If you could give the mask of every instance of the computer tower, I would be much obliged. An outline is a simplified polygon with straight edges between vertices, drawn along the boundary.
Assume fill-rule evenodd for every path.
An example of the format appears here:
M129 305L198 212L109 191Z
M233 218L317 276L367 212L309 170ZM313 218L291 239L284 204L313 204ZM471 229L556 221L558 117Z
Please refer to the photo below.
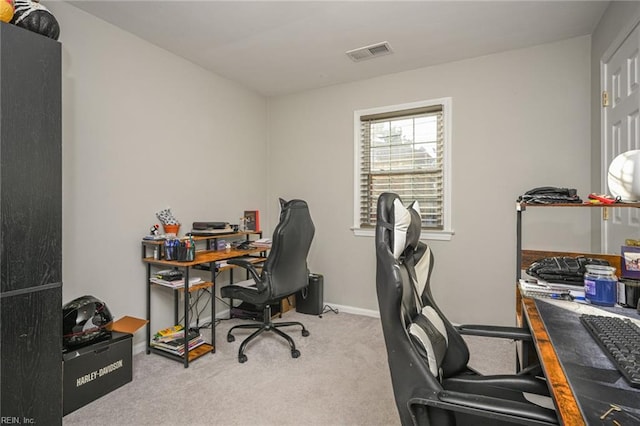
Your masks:
M313 315L318 315L322 314L323 308L323 276L320 274L312 274L309 275L309 286L296 293L296 310L301 313Z

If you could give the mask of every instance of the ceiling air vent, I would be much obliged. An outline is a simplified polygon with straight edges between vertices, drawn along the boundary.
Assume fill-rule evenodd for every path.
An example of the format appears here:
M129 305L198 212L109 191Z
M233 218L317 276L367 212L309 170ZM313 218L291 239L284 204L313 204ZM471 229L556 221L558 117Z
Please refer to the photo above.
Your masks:
M375 57L382 56L392 53L392 51L387 41L378 43L368 46L351 50L346 52L347 56L349 56L352 60L356 62L368 59Z

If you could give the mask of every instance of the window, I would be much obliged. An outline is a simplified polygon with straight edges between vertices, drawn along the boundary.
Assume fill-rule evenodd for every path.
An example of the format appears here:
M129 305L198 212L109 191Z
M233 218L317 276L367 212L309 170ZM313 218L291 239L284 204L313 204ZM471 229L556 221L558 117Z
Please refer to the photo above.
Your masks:
M382 192L396 192L406 204L417 199L422 217L423 237L430 239L451 239L450 186L450 144L451 98L427 101L359 111L355 111L355 141L356 159L354 232L358 235L373 235L376 222L377 199Z

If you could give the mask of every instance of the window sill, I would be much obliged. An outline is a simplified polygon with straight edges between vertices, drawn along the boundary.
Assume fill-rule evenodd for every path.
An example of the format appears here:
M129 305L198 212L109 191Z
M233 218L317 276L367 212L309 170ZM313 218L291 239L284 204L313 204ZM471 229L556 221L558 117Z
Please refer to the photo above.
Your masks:
M420 240L427 240L450 241L454 235L454 231L422 231ZM375 229L352 228L354 235L360 237L375 237Z

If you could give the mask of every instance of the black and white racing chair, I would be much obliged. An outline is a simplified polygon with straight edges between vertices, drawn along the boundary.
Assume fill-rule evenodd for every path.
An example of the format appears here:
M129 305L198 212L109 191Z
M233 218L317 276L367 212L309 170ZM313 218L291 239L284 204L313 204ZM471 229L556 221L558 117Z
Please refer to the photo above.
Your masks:
M420 241L421 220L416 203L406 208L396 194L384 193L378 198L376 236L377 274L376 280L378 303L396 404L403 425L434 425L441 426L464 425L504 425L509 424L558 425L555 410L535 404L531 395L537 395L539 399L550 401L548 388L544 379L530 374L482 375L468 367L469 355L468 348L458 329L449 322L434 302L429 285L433 262L433 256L428 246ZM526 337L528 333L515 327L476 327L477 334L494 337L515 338Z

